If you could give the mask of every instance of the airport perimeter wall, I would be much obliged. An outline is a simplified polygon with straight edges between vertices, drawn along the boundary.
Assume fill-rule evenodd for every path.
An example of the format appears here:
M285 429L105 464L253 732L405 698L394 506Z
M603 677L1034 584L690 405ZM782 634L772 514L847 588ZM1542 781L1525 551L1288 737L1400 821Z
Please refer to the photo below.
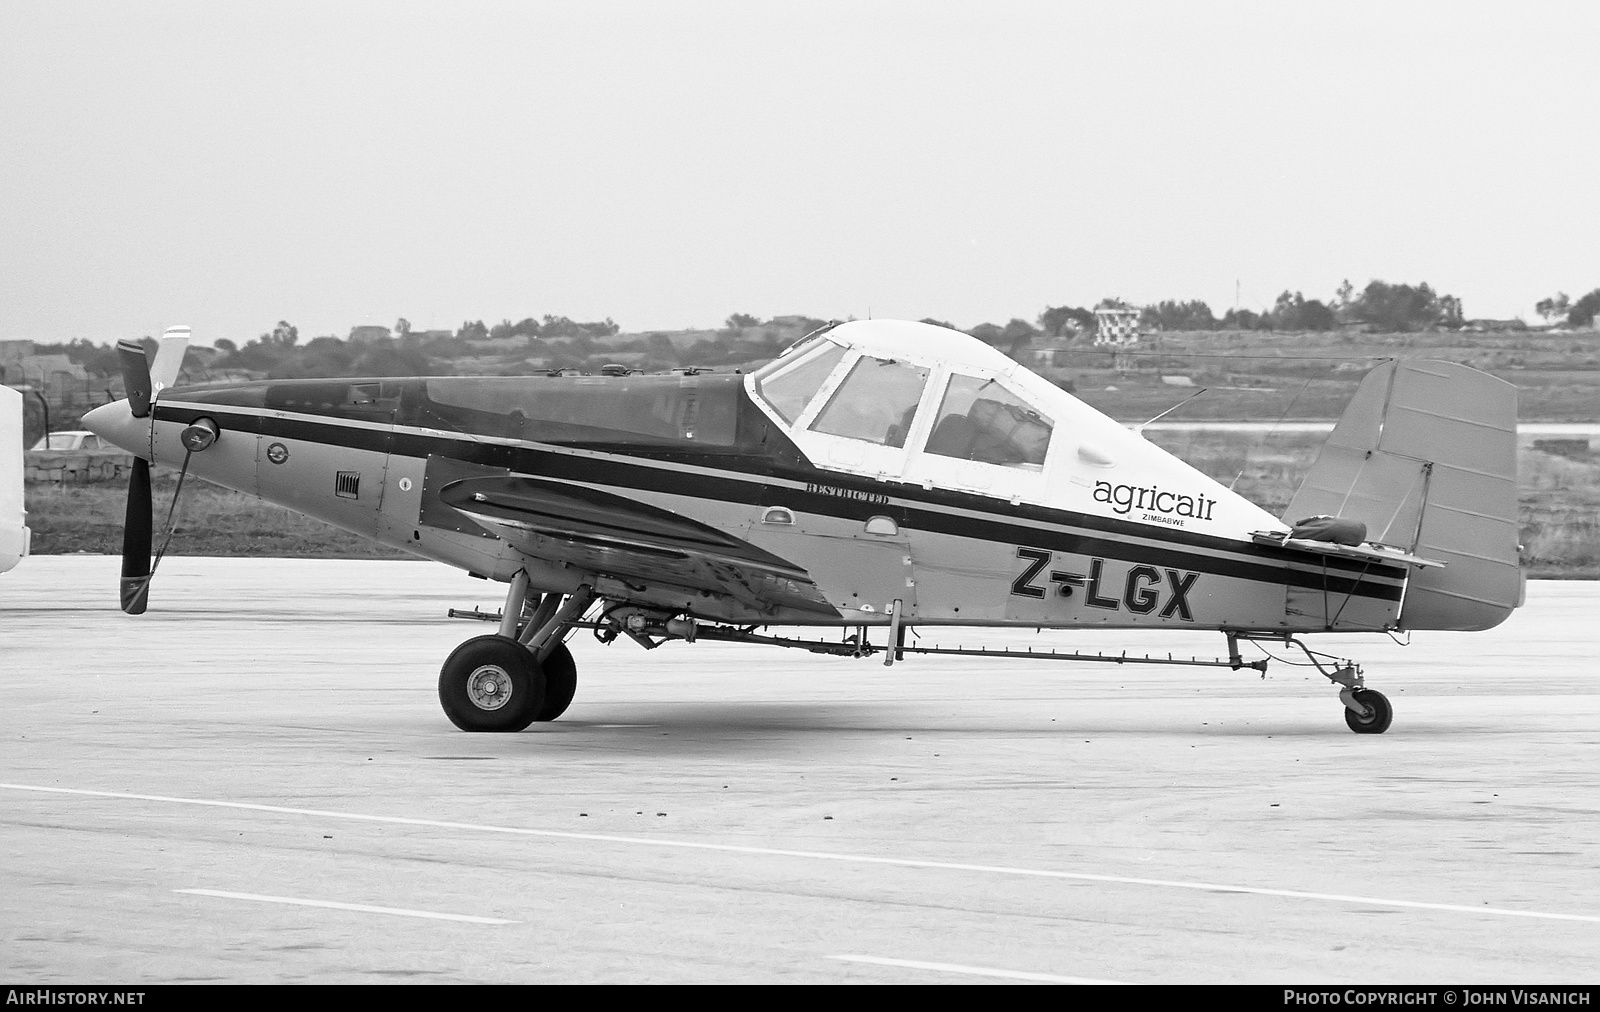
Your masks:
M27 452L24 456L24 481L29 484L44 482L58 484L115 481L125 477L133 464L133 455L117 450L39 450Z

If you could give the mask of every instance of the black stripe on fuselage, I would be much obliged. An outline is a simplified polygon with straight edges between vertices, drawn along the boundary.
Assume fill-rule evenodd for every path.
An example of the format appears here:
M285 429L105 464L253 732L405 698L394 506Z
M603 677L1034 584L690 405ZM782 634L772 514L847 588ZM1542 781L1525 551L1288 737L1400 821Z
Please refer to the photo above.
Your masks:
M424 459L431 454L534 475L764 507L778 505L808 513L861 521L884 514L910 529L1125 561L1184 568L1216 575L1392 601L1401 600L1404 569L1331 556L1312 560L1287 550L1028 504L1011 504L975 494L883 482L837 472L782 466L768 456L611 444L585 444L575 453L458 435L435 435L408 428L369 427L336 420L323 421L230 411L220 405L157 405L156 420L186 423L203 414L216 420L222 429ZM891 500L875 502L768 483L774 480L852 490ZM714 476L660 465L715 469ZM1078 534L1037 525L1076 527L1093 533ZM1160 540L1160 545L1134 543L1126 538ZM1296 570L1290 563L1319 568Z

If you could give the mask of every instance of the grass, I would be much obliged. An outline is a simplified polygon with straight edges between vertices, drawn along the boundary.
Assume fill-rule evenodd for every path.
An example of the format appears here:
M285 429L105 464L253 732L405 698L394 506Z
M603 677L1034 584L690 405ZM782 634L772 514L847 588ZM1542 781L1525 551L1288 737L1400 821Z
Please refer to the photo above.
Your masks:
M1072 382L1080 398L1113 417L1130 422L1143 421L1181 401L1190 391L1162 383L1161 376L1183 376L1209 391L1171 416L1175 419L1277 420L1337 418L1365 372L1380 360L1399 357L1444 359L1471 366L1510 382L1518 388L1519 417L1525 421L1600 421L1600 332L1479 334L1444 332L1396 334L1229 332L1173 332L1147 336L1125 361L1133 371L1117 372L1112 354L1081 339L1056 355L1055 365L1037 370L1056 382Z
M188 481L177 516L178 526L169 549L171 555L346 558L409 558L414 557L248 495L195 481ZM33 554L120 554L126 499L126 481L106 483L30 484L24 489L30 529ZM153 483L157 550L165 533L167 512L176 484L173 474L156 474Z
M1526 436L1519 452L1519 526L1531 577L1600 579L1600 454L1590 451L1558 456L1533 449ZM406 558L410 556L241 493L194 482L186 486L171 555L354 558ZM1280 515L1313 462L1324 435L1299 432L1254 433L1148 430L1148 438L1274 514ZM42 482L25 487L35 554L120 553L126 490L125 482L55 485ZM156 525L162 531L175 482L172 475L162 473L155 477Z
M1531 437L1522 437L1518 455L1520 540L1530 577L1558 579L1600 579L1600 455L1593 450L1564 457L1533 449ZM1265 433L1147 430L1146 437L1275 515L1281 515L1312 464L1325 436L1321 433L1291 432Z

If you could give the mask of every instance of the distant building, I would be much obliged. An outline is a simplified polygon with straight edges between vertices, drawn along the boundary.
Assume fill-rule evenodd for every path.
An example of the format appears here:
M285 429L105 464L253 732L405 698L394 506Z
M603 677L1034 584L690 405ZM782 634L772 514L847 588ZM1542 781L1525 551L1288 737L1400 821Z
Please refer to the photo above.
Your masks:
M1138 343L1140 333L1138 323L1141 311L1133 308L1098 308L1094 310L1097 325L1095 337L1093 342L1095 346L1109 346L1119 348L1132 347Z

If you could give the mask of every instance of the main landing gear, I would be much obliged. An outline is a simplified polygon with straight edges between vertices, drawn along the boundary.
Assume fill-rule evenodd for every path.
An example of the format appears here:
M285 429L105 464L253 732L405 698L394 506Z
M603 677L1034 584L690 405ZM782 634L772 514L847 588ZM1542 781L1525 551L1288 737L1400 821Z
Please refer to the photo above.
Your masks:
M498 634L474 637L457 647L444 662L439 679L439 699L446 715L460 730L479 732L519 732L533 722L555 720L570 706L577 684L575 660L561 640L594 599L588 585L564 599L558 594L546 594L524 619L528 580L525 572L519 572L511 583Z

